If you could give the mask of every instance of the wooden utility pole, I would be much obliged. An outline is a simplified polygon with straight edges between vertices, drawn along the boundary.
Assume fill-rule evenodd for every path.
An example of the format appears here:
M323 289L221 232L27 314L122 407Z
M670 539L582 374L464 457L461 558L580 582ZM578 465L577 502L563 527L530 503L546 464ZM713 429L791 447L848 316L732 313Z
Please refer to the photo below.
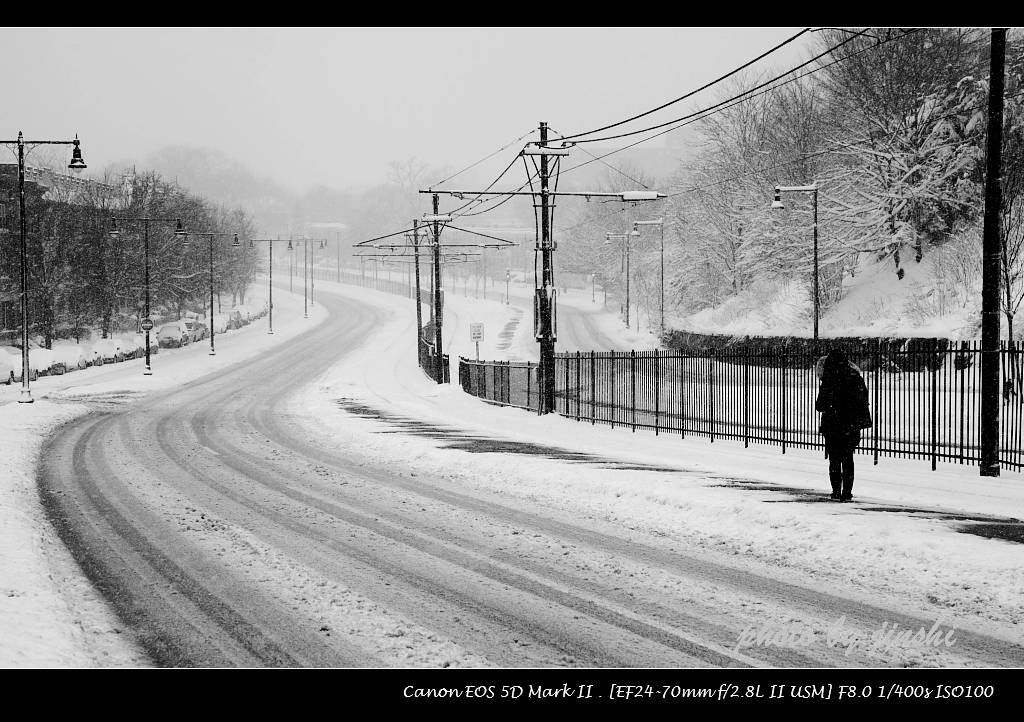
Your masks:
M439 195L435 193L433 197L433 213L435 217L433 224L434 246L433 260L435 281L434 286L434 303L435 307L434 322L437 384L444 383L444 375L442 341L443 298L442 291L442 283L440 259L440 240L439 236L440 230L439 221L435 219L439 214Z
M999 300L1000 251L1001 163L1006 28L993 28L991 36L990 80L988 114L987 159L983 234L982 329L980 449L980 475L985 476L999 476L1000 470L998 454L1000 401L999 387L1000 365L999 338L1000 333Z
M547 154L540 154L540 177L541 233L539 250L541 254L541 276L535 292L535 312L537 316L537 338L540 348L539 374L538 383L539 392L538 414L546 414L554 411L555 387L555 339L553 323L554 310L552 306L555 286L554 282L550 219L549 162ZM545 148L548 140L548 128L546 122L540 122L540 148Z

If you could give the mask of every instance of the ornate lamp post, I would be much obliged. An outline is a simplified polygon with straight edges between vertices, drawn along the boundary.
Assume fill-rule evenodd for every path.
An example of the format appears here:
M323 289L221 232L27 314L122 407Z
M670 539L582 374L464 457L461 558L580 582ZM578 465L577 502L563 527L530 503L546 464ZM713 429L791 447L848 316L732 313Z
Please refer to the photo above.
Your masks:
M26 141L20 130L17 139L10 141L0 141L4 145L16 145L18 150L18 170L20 222L20 261L21 295L22 347L22 387L18 403L31 403L35 400L31 396L29 377L29 333L28 288L27 237L25 191L25 145L73 145L72 158L67 168L76 173L87 168L82 156L77 135L74 140L48 140Z
M209 286L210 308L209 314L210 328L210 356L216 355L215 348L215 327L213 319L214 299L214 237L221 236L234 236L233 247L241 247L238 238L237 233L229 232L189 231L182 234L186 246L188 242L187 235L204 236L208 237L209 245Z
M186 235L180 218L117 217L112 215L109 234L112 238L116 238L121 234L117 226L118 221L125 222L141 222L144 228L145 300L145 317L142 322L142 326L145 332L145 341L146 345L145 354L146 363L145 364L144 375L152 375L150 343L150 332L154 326L150 315L151 296L150 279L149 230L150 223L175 223L175 234L180 237Z

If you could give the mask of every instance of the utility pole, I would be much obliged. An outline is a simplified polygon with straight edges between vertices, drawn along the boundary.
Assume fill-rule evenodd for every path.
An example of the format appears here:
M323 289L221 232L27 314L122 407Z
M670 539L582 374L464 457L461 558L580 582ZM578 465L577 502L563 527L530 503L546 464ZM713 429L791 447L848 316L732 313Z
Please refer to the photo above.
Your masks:
M999 348L1000 321L999 316L1000 235L1001 183L1001 159L1006 28L993 28L991 35L990 79L988 113L987 158L983 236L982 323L980 451L980 476L1000 476L998 453L1000 400L999 395L1000 355Z
M440 227L437 218L439 214L439 195L435 193L432 197L434 218L433 223L434 245L433 253L435 282L434 287L434 294L435 316L434 320L436 367L436 379L439 384L444 383L442 340L443 298L441 286L442 282L440 260Z
M304 255L304 302L304 318L308 318L308 242L303 239Z
M658 200L667 196L655 191L621 191L617 192L589 191L550 191L552 168L549 157L556 156L555 171L560 167L560 157L569 155L568 146L553 148L548 146L548 127L546 122L540 122L540 140L529 144L520 152L523 157L540 157L535 166L540 185L539 192L532 189L525 191L493 191L489 189L474 191L451 189L440 191L421 189L419 193L433 193L437 209L437 195L441 193L461 197L466 195L531 196L537 209L537 196L540 196L540 233L535 242L535 258L538 251L541 255L541 271L535 278L534 319L534 333L540 347L540 362L538 366L538 414L542 415L554 411L555 389L556 295L553 262L554 247L551 226L552 196L608 197L631 203Z
M550 215L549 160L547 154L541 153L540 158L540 174L541 228L540 249L542 264L542 276L535 292L536 335L539 342L540 352L538 387L540 391L538 407L538 414L542 415L554 411L555 385L555 337L553 323L554 274L551 241ZM546 122L540 122L540 149L545 149L548 138L548 127Z

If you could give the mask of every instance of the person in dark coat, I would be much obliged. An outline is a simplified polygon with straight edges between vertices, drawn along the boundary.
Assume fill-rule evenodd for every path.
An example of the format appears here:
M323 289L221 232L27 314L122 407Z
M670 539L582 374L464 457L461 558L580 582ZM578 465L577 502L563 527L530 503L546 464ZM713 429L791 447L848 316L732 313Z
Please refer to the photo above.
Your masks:
M858 368L851 363L842 349L833 349L823 360L821 367L821 381L815 407L821 414L820 431L824 437L826 451L829 459L829 472L832 489L831 498L842 501L851 501L854 476L853 450L859 445L861 430L872 426L869 407L867 387Z

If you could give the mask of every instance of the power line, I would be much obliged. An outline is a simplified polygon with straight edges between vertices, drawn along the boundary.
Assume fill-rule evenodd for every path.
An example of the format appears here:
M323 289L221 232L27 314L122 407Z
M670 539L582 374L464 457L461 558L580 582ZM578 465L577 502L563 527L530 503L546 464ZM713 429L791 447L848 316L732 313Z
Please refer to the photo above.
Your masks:
M856 51L817 68L813 69L749 96L744 97L736 96L728 106L714 109L710 108L695 114L700 117L693 117L671 127L622 147L615 149L588 161L583 162L565 169L566 173L612 155L629 149L683 127L702 120L760 96L775 91L784 86L802 78L820 71L867 51L875 49L877 45ZM881 41L880 44L902 39L914 31L910 30L901 36Z
M856 36L852 36L795 67L782 73L771 79L746 90L731 98L719 102L709 107L666 122L645 128L613 135L596 138L588 138L576 141L576 143L587 143L607 141L635 135L651 131L689 119L741 99L757 90L764 88L831 53L856 39Z
M430 188L443 184L449 181L500 153L515 144L534 133L537 129L531 129L530 131L517 138L493 152L450 176L427 187Z
M652 109L618 122L588 131L566 136L563 140L569 140L599 132L623 125L656 112L688 98L727 79L794 41L811 30L805 27L800 32L737 68L695 90Z

